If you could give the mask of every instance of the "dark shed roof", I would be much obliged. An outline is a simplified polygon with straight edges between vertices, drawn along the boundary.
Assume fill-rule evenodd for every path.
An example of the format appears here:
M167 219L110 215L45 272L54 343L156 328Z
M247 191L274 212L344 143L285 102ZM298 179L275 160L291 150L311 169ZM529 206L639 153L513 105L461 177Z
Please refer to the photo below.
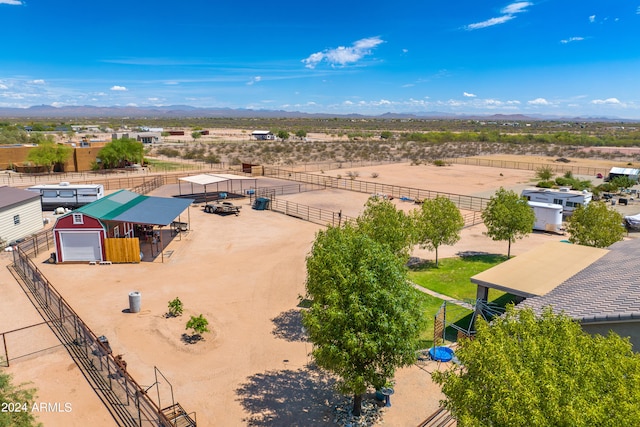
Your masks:
M4 209L9 208L34 199L40 199L40 194L26 190L21 189L7 186L2 186L0 189L0 209Z

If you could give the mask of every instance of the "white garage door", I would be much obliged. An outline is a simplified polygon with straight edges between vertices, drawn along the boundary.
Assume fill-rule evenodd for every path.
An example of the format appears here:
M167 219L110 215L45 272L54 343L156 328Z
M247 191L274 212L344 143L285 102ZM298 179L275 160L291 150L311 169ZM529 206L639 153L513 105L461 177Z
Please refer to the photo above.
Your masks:
M60 235L62 246L62 262L75 261L91 261L102 260L102 256L100 248L100 233L96 231L90 232L62 232Z

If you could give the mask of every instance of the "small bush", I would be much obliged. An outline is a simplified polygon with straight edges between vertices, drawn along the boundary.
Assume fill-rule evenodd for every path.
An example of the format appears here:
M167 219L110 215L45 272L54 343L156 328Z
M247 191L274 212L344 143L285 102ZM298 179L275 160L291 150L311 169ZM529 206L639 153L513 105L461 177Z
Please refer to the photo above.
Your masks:
M183 314L183 304L180 299L177 297L173 300L168 302L168 309L169 307L168 315L170 317L177 317Z
M376 172L372 172L371 175L372 178L378 178L379 176L380 175Z
M552 181L540 181L537 183L537 187L544 188L553 188L554 184L554 182Z
M433 163L434 165L439 167L444 166L446 166L446 164L444 160L441 160L437 159L439 160L434 160Z
M190 320L186 323L186 329L192 329L192 339L199 339L203 333L209 332L208 326L208 322L206 318L205 319L201 313L199 316L191 316Z

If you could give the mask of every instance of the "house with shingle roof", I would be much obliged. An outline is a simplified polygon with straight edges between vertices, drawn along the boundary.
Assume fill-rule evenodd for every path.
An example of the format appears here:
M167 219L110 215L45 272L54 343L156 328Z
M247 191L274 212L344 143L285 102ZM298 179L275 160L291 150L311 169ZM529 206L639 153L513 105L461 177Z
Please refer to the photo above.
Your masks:
M0 186L0 243L9 244L38 232L44 228L42 210L40 202L40 195L26 190L7 186Z
M563 312L580 323L586 332L604 335L612 331L623 337L629 337L636 351L640 350L640 266L637 260L640 249L640 238L618 242L606 249L595 248L558 242L547 244L510 260L475 276L471 280L479 286L478 296L483 297L485 289L496 288L519 296L524 300L517 307L529 307L538 313L550 305L555 312Z

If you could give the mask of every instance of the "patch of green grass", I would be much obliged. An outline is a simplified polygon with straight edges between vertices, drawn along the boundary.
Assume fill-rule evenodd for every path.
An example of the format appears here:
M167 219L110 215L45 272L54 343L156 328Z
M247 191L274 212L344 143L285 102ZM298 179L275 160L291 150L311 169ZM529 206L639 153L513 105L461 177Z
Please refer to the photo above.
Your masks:
M434 319L441 307L443 300L416 290L421 305L421 309L424 314L425 322L420 336L419 349L429 348L433 345L434 325ZM472 311L465 308L447 304L447 323L451 322L466 329L471 318ZM454 328L448 327L446 333L447 340L451 341L455 341L457 332Z
M186 163L181 163L164 161L153 159L146 159L150 166L152 166L154 170L158 171L162 170L163 171L167 171L188 170L195 169L194 165Z
M463 257L440 259L438 269L432 261L411 269L409 273L409 279L415 283L423 287L459 300L476 300L477 285L471 283L470 278L475 275L507 260L506 256L488 254ZM489 301L502 297L505 293L490 288Z

